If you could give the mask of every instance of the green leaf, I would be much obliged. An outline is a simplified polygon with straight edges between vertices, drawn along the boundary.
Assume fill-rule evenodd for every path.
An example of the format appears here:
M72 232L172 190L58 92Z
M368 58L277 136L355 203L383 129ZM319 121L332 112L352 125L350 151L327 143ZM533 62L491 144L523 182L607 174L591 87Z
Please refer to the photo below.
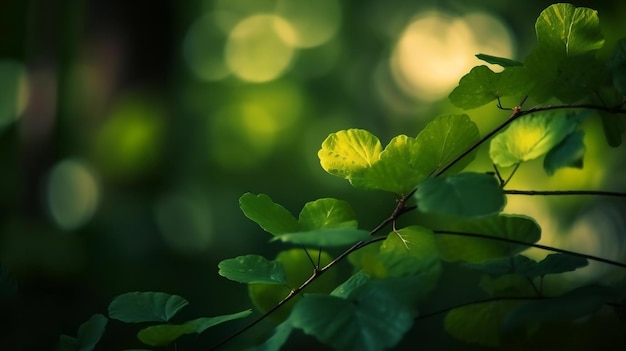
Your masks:
M529 301L519 305L504 319L502 326L503 330L507 331L511 331L530 324L545 323L572 320L591 314L600 309L606 301L609 296L609 291L606 287L592 286L585 286L567 293L561 297L543 300Z
M270 261L261 256L255 255L248 255L222 261L218 265L219 271L218 273L226 278L237 282L251 284L257 283L272 284L286 284L285 271L281 263L274 261Z
M205 317L192 320L185 323L176 325L172 324L166 324L147 327L139 331L137 335L138 339L145 344L152 346L166 346L183 335L195 333L199 334L211 327L229 321L246 317L252 313L251 309L232 314L213 317Z
M583 141L584 135L584 131L580 130L577 130L570 134L562 141L550 150L546 155L544 159L544 169L548 175L553 175L557 169L565 167L582 168L583 166L583 158L585 150L585 146Z
M395 346L410 328L413 322L413 315L405 305L396 300L384 289L369 288L361 290L359 294L350 299L345 299L335 296L314 294L305 296L295 307L290 318L294 327L301 329L304 333L315 336L320 341L338 350L372 351L383 350Z
M357 229L336 228L332 229L324 229L293 233L280 235L273 238L272 241L279 241L294 244L317 247L337 247L350 245L363 240L367 239L370 235L368 231Z
M285 233L293 232L298 230L298 223L294 216L282 206L273 202L271 198L264 194L255 195L250 193L246 193L239 199L240 207L246 217L257 223L266 231L274 235L279 235Z
M290 249L279 253L275 260L283 265L286 273L287 286L272 284L248 284L248 291L250 298L257 309L263 313L274 307L280 301L288 295L291 291L291 287L295 287L299 286L312 275L313 268L310 259L306 252L302 249ZM329 270L305 288L303 292L312 293L330 293L338 284L336 270ZM275 312L271 314L269 318L275 322L281 322L286 319L294 305L302 296L298 295ZM309 250L314 260L322 267L332 261L332 257L327 253L323 251L319 254L317 249Z
M80 346L78 341L76 338L63 334L59 337L58 351L78 351Z
M386 271L386 276L377 278L400 277L422 274L427 275L431 278L433 288L441 270L441 266L438 252L435 240L434 233L429 229L418 226L410 226L395 231L389 234L380 248L380 259Z
M510 67L499 73L494 72L486 66L476 66L469 73L462 77L457 87L453 90L449 96L451 102L456 106L467 110L482 106L501 97L510 96L523 96L527 94L532 87L532 82L527 78L528 74L524 67Z
M573 103L589 96L599 90L608 76L608 71L604 64L592 55L574 56L562 56L543 47L538 47L526 58L525 65L529 79L534 82L534 86L529 95L539 102L544 102L547 98L555 97L565 103Z
M621 145L622 141L622 135L626 129L624 119L617 115L604 112L600 112L603 129L608 145L612 147L617 147Z
M583 54L600 49L604 45L604 40L600 30L599 19L595 10L580 7L578 8L570 4L561 3L552 5L540 13L535 25L535 27L539 46L542 46L566 56L571 56Z
M331 198L325 198L306 203L299 215L298 221L300 230L304 231L320 229L343 228L357 228L357 223L356 216L348 202Z
M352 185L359 188L382 190L404 195L412 191L419 182L425 179L437 169L442 167L478 140L480 135L477 128L467 115L447 115L438 117L427 125L415 139L401 134L393 138L383 151L379 139L367 131L352 129L331 134L322 144L322 148L318 153L322 167L329 173L349 180ZM474 154L472 153L459 162L448 173L459 172L473 160Z
M143 343L150 346L165 346L174 341L183 335L194 333L195 329L195 326L190 324L175 325L171 324L166 324L162 325L157 325L144 328L138 332L137 337Z
M485 273L494 276L499 276L507 274L515 274L513 273L522 274L519 272L525 272L535 268L538 263L525 256L519 255L512 257L506 257L489 260L478 263L466 263L465 266Z
M357 272L336 288L332 291L331 295L345 299L347 299L354 294L357 290L361 288L371 280L368 275L363 272Z
M288 339L293 329L293 327L290 320L286 320L278 325L275 329L273 334L266 341L259 345L251 348L249 351L280 351Z
M610 70L612 76L613 84L618 91L623 94L626 94L626 38L621 38L618 42L615 48L611 57L608 61L607 64Z
M95 314L90 317L90 319L84 323L79 327L77 336L78 342L80 346L78 350L81 351L90 351L94 349L96 345L99 341L104 333L108 320L106 317L101 314Z
M519 66L523 66L523 63L521 62L506 58L498 57L490 55L484 54L476 54L478 55L474 55L479 59L488 63L498 65L504 68L511 67Z
M324 141L321 149L318 154L322 168L327 172L331 174L348 180L352 183L356 181L361 181L366 169L370 168L379 158L382 151L382 147L378 138L366 130L356 129L349 129L330 134Z
M525 270L521 270L520 274L531 277L547 275L548 274L555 274L573 271L577 269L588 265L587 259L576 256L557 253L548 255L534 267L531 269Z
M495 276L510 274L516 274L527 277L532 278L549 274L555 274L572 271L585 266L589 263L583 258L575 256L556 253L547 256L544 260L537 262L521 255L517 255L512 258L508 257L500 258L472 264L465 264L470 268L479 270L485 273Z
M469 220L455 219L448 219L444 229L437 231L437 242L442 259L449 261L463 261L477 263L496 258L512 256L528 247L528 246L487 239L440 233L450 231L460 233L470 233L515 240L531 244L537 242L540 238L540 228L534 220L525 216L501 214L497 216Z
M420 154L423 150L420 146L417 139L403 135L395 136L380 154L380 158L367 170L366 177L358 181L353 182L353 186L369 189L379 189L403 195L407 194L412 191L419 181L425 179L428 175L426 167L418 162Z
M496 297L522 297L535 296L536 292L529 283L527 277L517 274L504 274L506 275L496 276L485 275L480 279L479 287L486 292L489 296Z
M479 140L480 136L478 128L468 115L464 114L452 114L439 116L429 123L426 126L418 135L416 139L419 146L419 151L413 161L414 167L420 167L426 176L419 179L421 181L438 169L443 167ZM461 171L474 160L475 154L470 153L444 174L454 174Z
M447 314L444 321L444 327L446 331L454 337L470 343L477 343L484 346L499 347L502 341L502 336L500 330L503 321L510 312L521 303L518 301L510 301L503 300L497 301L474 304L456 308Z
M506 199L498 181L492 175L481 173L472 173L468 172L446 177L429 178L420 184L415 195L420 211L425 212L439 213L467 217L485 216L495 214L501 211L506 203Z
M524 116L511 123L507 129L494 137L491 142L489 151L492 161L497 165L501 167L508 167L537 158L547 153L553 148L560 143L570 134L575 130L580 122L587 114L582 114L566 113L554 111L541 113Z
M151 322L164 322L168 321L188 303L184 298L176 295L172 295L160 292L130 292L119 295L113 299L108 308L109 318L115 319L128 323Z

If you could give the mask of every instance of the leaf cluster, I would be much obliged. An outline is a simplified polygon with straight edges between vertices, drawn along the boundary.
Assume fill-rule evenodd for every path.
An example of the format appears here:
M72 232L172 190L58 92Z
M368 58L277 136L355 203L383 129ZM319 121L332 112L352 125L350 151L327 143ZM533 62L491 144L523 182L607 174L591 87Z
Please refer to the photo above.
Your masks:
M561 330L584 317L592 316L605 306L614 306L618 317L624 319L624 281L608 286L586 285L555 292L544 289L544 280L587 266L590 259L626 269L626 265L607 259L538 244L542 230L534 219L524 215L503 213L509 193L505 187L523 163L543 157L543 168L549 177L563 167L583 168L585 151L583 123L586 119L601 118L609 146L619 146L624 129L626 66L626 39L621 40L608 62L603 62L594 54L604 43L596 11L567 4L555 4L542 11L536 22L537 45L523 61L480 54L479 59L502 68L498 73L483 64L463 76L448 98L455 105L467 111L494 102L510 114L498 127L482 136L468 114L452 114L436 117L416 136L397 135L384 146L378 137L364 129L346 129L330 134L322 143L318 155L321 167L331 175L347 180L354 188L394 193L398 199L389 216L372 230L361 229L354 210L347 201L325 197L304 204L297 217L267 195L246 193L238 200L243 214L270 235L267 241L288 247L272 259L251 253L219 262L219 275L247 286L251 301L261 313L241 333L267 317L277 323L273 335L256 345L250 345L252 350L280 350L296 329L338 350L382 350L396 347L417 319L429 317L421 312L436 290L446 266L458 266L478 273L483 299L445 308L444 328L452 337L486 346L505 346L512 341L523 345L532 341L534 336L557 325ZM138 339L148 346L166 346L185 334L201 333L215 325L252 314L250 310L217 317L204 317L177 324L168 323L188 302L179 296L155 292L118 295L109 306L109 318L128 323L158 322L137 332ZM102 334L108 319L96 314L79 329L77 338L63 336L61 342L69 349L91 350ZM487 143L494 171L467 172L463 171L474 160L477 149ZM538 262L523 254L530 246L553 252ZM351 273L342 279L332 268L348 261ZM414 212L412 224L400 227L398 218ZM501 98L517 98L520 103L510 108L503 107ZM418 220L424 216L441 219L426 226ZM504 168L512 168L506 180L501 175ZM238 333L215 345L215 349L234 338ZM523 108L531 100L536 107Z

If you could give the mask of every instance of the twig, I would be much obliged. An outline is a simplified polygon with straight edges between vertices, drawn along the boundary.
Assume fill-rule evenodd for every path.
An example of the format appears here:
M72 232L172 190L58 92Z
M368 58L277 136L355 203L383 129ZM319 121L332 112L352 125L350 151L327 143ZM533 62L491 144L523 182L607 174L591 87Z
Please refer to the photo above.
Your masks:
M592 195L603 196L622 197L626 197L626 193L607 191L583 190L548 190L544 191L532 190L503 190L504 194L517 195L526 195L533 196L537 195L546 196L556 196L579 195Z
M473 305L496 302L499 301L518 301L541 300L551 299L550 298L538 296L505 296L501 297L494 297L478 300L467 302L460 304L448 307L441 310L419 315L414 320L419 320L429 318L437 315L446 313L455 309Z
M448 230L433 230L434 234L447 235L453 235L467 237L471 237L490 240L498 241L526 246L533 247L545 250L579 257L594 261L602 262L611 265L623 268L626 268L626 264L596 256L586 254L567 250L535 243L529 243L518 240L508 238L492 236L491 235L475 233L464 232Z

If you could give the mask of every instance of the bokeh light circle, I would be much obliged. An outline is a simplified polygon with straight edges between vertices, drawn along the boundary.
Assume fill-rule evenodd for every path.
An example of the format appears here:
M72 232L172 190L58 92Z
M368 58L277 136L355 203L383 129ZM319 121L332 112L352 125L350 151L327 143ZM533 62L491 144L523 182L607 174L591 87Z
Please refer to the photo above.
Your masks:
M287 70L294 56L294 50L290 42L294 41L295 33L289 22L278 16L272 15L254 15L243 20L236 25L229 34L225 50L225 60L227 65L236 76L243 80L251 82L265 82L273 80L279 77Z
M0 129L8 125L19 117L23 112L27 104L28 96L28 89L26 69L21 63L13 60L0 60Z
M74 160L64 160L55 165L51 171L48 178L46 198L49 211L52 218L61 228L68 230L76 229L91 219L97 207L99 200L99 188L94 174L84 163Z
M440 99L447 95L458 82L460 78L474 66L482 63L474 57L479 53L505 57L513 57L513 47L512 38L508 30L501 21L486 13L474 13L461 17L455 17L441 12L431 11L421 14L410 23L401 34L391 58L391 68L397 84L408 94L425 101L431 101Z

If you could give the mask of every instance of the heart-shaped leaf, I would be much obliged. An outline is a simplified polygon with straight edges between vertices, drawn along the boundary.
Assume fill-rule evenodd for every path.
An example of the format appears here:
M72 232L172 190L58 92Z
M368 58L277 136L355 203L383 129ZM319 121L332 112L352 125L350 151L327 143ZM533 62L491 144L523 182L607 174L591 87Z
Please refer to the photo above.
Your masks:
M506 199L498 181L492 175L481 173L463 173L453 176L429 178L420 184L415 195L420 211L467 217L485 216L495 214L501 211L506 203Z
M576 7L570 4L562 3L558 3L550 6L541 12L536 22L535 27L537 36L538 44L566 56L580 55L592 51L600 49L604 45L604 40L600 30L599 19L596 11L588 8Z
M281 263L274 261L270 261L261 256L255 255L248 255L222 261L218 264L219 274L231 280L242 283L253 284L257 283L272 284L286 284L285 271Z
M356 216L350 205L345 201L329 198L325 198L306 203L299 215L298 221L300 230L305 231L320 229L343 228L357 228L357 223Z
M529 247L527 246L482 238L463 236L462 233L478 234L519 241L532 244L540 239L540 228L534 220L524 216L499 214L501 215L468 220L448 218L445 222L445 228L437 231L437 242L442 259L449 261L463 261L476 263L502 257L509 257ZM458 234L447 235L446 232L454 232Z
M195 333L200 334L210 327L221 324L225 322L246 317L252 313L251 309L236 313L213 317L205 317L192 320L182 324L166 324L147 327L139 331L137 335L138 339L145 344L152 346L166 346L183 335Z
M335 228L331 229L324 229L280 235L273 238L272 241L279 241L313 247L337 247L350 245L363 240L367 239L370 235L368 231L348 228Z
M587 115L570 113L554 112L535 114L522 117L512 123L507 129L496 136L492 139L489 152L492 160L495 164L501 167L509 167L519 163L531 160L541 156L547 153L553 148L560 143L570 134L575 130L580 122Z
M108 308L109 318L115 319L128 323L151 322L166 322L189 303L183 298L176 295L172 295L160 292L130 292L119 295L113 299Z
M246 193L239 198L240 208L247 217L261 226L266 231L274 235L278 235L291 232L297 231L299 227L298 223L294 216L282 206L273 202L271 198L264 194L255 195L250 193Z

